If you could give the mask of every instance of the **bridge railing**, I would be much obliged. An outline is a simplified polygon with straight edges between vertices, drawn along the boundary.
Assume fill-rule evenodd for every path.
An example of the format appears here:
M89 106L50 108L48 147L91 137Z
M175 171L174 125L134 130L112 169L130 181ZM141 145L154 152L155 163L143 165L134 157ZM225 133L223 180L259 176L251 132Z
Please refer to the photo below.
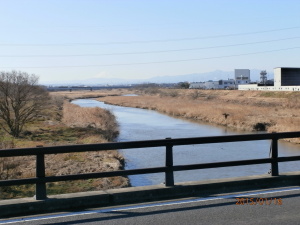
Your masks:
M296 138L300 137L300 132L284 132L282 133L271 133L255 134L239 135L219 136L171 139L170 138L155 140L124 142L93 144L44 147L0 150L0 157L31 156L36 156L36 177L10 180L0 180L0 186L6 186L32 184L36 184L36 200L42 200L47 198L46 183L51 182L68 181L73 180L88 179L108 177L133 175L155 173L165 173L165 186L174 186L174 171L178 171L213 168L249 165L271 163L271 176L279 176L278 162L283 162L300 160L300 156L278 157L278 140L288 138ZM81 174L54 176L46 176L45 171L45 155L80 152L113 150L118 149L148 148L149 147L166 147L165 162L165 166L160 167L136 169ZM207 163L182 165L173 165L173 146L216 143L254 141L257 140L271 140L271 158L265 158L246 160Z

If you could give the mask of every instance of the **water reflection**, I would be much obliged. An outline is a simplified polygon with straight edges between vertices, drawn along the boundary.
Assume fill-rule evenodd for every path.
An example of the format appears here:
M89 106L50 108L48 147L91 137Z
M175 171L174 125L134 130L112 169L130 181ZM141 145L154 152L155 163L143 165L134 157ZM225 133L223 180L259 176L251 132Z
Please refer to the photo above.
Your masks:
M240 132L226 128L213 126L205 124L194 123L185 120L174 118L149 110L109 105L95 100L85 99L72 101L77 104L83 107L99 107L109 109L116 115L120 128L120 134L117 141L125 141L146 140L161 139L169 137L174 138L181 138L207 136L231 135L251 132ZM174 165L187 164L253 159L269 157L270 141L268 140L261 141L209 144L185 146L174 146ZM175 172L175 182L202 180L263 174L267 174L270 169L270 165L266 164L245 166L211 169ZM165 160L165 148L148 148L146 149L130 149L121 151L125 158L126 162L126 169L130 169L150 167L164 166ZM132 186L139 186L157 184L164 182L164 174L150 174L146 175L129 176ZM289 143L279 142L279 156L285 156L300 155L299 145L294 145ZM279 163L280 172L294 171L299 170L299 162L291 162L287 163Z

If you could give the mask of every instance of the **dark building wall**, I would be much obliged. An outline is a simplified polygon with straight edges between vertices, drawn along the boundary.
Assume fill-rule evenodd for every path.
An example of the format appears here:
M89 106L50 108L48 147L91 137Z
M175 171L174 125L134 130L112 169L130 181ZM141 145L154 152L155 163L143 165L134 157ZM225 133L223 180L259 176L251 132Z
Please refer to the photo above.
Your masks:
M281 86L296 86L300 85L300 68L281 68Z

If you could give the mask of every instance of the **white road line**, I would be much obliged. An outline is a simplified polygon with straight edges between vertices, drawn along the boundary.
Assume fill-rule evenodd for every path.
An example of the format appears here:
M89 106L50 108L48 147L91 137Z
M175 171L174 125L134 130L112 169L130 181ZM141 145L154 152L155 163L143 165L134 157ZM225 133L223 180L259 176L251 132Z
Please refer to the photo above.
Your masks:
M197 198L199 199L186 200L176 201L164 203L154 203L135 206L120 207L107 209L97 210L85 211L72 213L68 213L56 215L44 216L40 216L28 218L15 219L0 221L0 224L7 224L23 222L27 222L39 220L44 220L58 218L70 217L73 216L84 215L100 213L105 213L112 212L129 210L147 208L158 207L174 205L185 204L197 202L211 201L216 200L227 199L241 197L268 194L277 193L295 191L299 191L300 189L298 186L297 188L293 188L281 189L265 191L254 192L238 194L226 195L217 197Z

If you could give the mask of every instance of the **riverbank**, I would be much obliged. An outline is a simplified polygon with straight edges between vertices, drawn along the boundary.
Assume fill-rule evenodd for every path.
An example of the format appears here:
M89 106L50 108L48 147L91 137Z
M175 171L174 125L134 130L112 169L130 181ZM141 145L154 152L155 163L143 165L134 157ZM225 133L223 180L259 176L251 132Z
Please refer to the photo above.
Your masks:
M132 89L104 89L102 90L98 90L90 91L86 90L78 91L68 91L50 92L51 97L52 96L54 96L57 98L62 98L69 101L77 99L83 99L96 98L110 96L120 96L128 94L132 94L136 91Z
M236 129L248 131L256 131L279 132L298 131L300 126L300 101L298 100L300 93L294 92L272 92L250 91L226 90L203 90L169 89L150 89L141 89L136 92L139 96L109 96L96 99L107 103L115 105L155 110L165 114L201 122L205 122L230 127ZM300 139L291 139L288 141L300 143Z
M118 125L113 114L106 110L98 108L83 108L65 101L66 96L54 94L52 103L47 117L40 118L33 123L29 124L19 138L14 138L8 135L2 134L0 142L2 149L31 147L42 146L51 146L81 144L106 143L113 140L118 134ZM107 171L122 170L124 167L124 159L122 155L116 151L76 153L49 155L45 157L46 169L46 174L53 176ZM47 184L47 190L48 194L55 194L102 190L124 187L129 186L129 180L124 177L113 177L111 178L106 178L77 181L59 182ZM27 178L35 176L35 161L34 157L14 157L6 159L0 159L0 165L1 179L12 179ZM0 199L7 199L25 197L33 197L35 190L34 185L5 187L1 188L1 195Z

